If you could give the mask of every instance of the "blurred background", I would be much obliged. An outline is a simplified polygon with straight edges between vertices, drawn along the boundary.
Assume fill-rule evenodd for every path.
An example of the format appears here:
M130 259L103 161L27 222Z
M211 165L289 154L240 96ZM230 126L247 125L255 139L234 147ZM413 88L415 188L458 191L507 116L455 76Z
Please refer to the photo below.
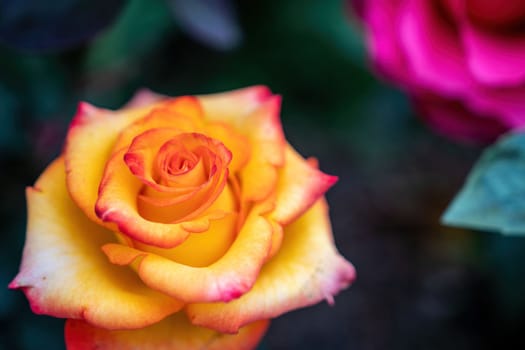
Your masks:
M24 240L26 218L24 188L32 184L48 163L60 152L67 127L80 100L108 108L119 108L142 86L167 95L212 93L262 83L283 96L282 120L288 140L305 156L316 156L323 171L340 176L339 183L328 192L335 239L341 253L356 266L359 275L354 285L337 297L334 308L325 303L289 313L274 320L261 349L494 349L506 344L525 344L525 240L443 227L439 222L440 216L463 182L482 149L479 145L459 144L433 133L419 120L405 95L372 76L358 25L343 0L273 0L259 1L207 0L107 0L103 1L63 0L51 2L3 0L0 4L0 177L2 192L0 204L0 286L0 338L0 349L63 349L63 320L32 314L23 293L7 290L7 285L18 271Z

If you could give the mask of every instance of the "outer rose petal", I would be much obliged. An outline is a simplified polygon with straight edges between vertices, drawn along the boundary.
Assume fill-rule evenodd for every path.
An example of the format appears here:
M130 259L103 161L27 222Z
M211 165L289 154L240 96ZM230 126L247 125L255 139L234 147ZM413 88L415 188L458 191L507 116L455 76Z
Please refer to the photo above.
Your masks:
M506 0L503 6L495 0L460 0L464 5L471 19L475 22L485 27L495 30L502 30L502 31L520 28L525 18L525 8L523 0Z
M123 147L129 146L135 137L150 129L163 128L173 128L180 129L181 132L194 132L198 131L202 123L203 111L198 99L192 96L183 96L170 99L162 103L156 105L158 108L153 109L148 113L137 119L125 127L119 135L117 141L112 148L114 152L119 150Z
M152 350L171 350L175 349L188 350L247 350L255 348L268 328L269 321L265 320L254 323L240 329L236 335L222 334L212 330L191 325L184 314L178 313L152 326L143 329L130 331L111 331L93 327L83 321L67 320L65 330L65 337L67 348L81 350L90 350L94 349L101 350L129 350L133 349Z
M247 133L252 142L251 156L246 166L240 171L240 178L242 186L242 194L243 200L248 200L259 201L264 199L274 190L277 179L277 167L283 166L284 160L284 150L286 143L279 118L281 102L281 98L277 96L273 96L267 100L261 105L249 116L240 123L240 128Z
M206 267L194 267L181 264L155 254L137 250L120 244L108 244L102 248L112 263L120 265L134 264L140 277L144 283L152 288L163 292L187 303L200 302L230 301L247 292L255 283L261 267L264 263L271 249L273 228L269 222L258 214L256 207L248 217L237 237L226 254L214 263Z
M407 57L407 63L413 70L413 80L416 84L436 90L448 96L458 96L465 93L465 91L471 88L471 82L469 74L465 69L465 60L462 46L458 36L454 29L444 19L437 16L433 1L423 0L406 0L402 10L400 26L402 43Z
M333 296L350 284L355 277L355 271L352 265L339 255L334 247L326 203L320 199L309 211L296 221L285 228L284 239L280 250L262 269L253 288L238 299L227 303L190 304L185 309L192 323L199 326L203 326L227 333L232 333L237 331L239 327L261 319L272 318L294 309L314 304L324 299L333 304Z
M275 193L277 194L276 207L270 216L281 224L286 225L293 221L305 212L309 208L337 181L337 177L325 174L312 166L304 159L288 144L285 150L285 156L286 160L283 168L279 170L279 177Z
M135 108L144 107L159 102L168 98L168 96L162 95L154 92L146 88L144 88L135 92L132 98L125 104L123 108Z
M100 250L100 246L114 241L114 235L86 218L70 199L65 186L65 171L63 158L59 158L48 167L38 180L33 188L27 190L29 219L26 244L20 272L11 284L9 288L19 288L24 291L35 313L51 315L56 317L82 319L100 327L111 329L126 329L141 328L152 324L177 311L182 307L182 303L152 290L143 284L133 271L128 271L108 263L106 258Z
M467 109L460 102L447 100L434 96L416 97L414 101L424 119L438 132L458 140L468 141L477 140L488 142L494 141L498 136L505 132L508 127L495 117L473 113Z
M284 160L284 150L285 140L280 121L280 110L281 100L280 96L272 95L270 90L263 86L255 86L247 88L219 94L209 95L199 97L203 107L206 120L225 122L232 126L238 131L246 135L251 144L250 150L251 154L247 164L240 172L240 176L243 189L242 200L257 201L265 199L274 188L277 177L276 167L281 166ZM234 156L234 166L236 161Z
M266 86L253 86L245 88L217 94L203 95L198 97L202 104L205 113L206 119L226 122L234 125L243 120L269 98L273 95Z
M507 130L514 128L523 126L525 119L525 104L522 102L525 101L525 86L521 85L507 88L496 88L488 89L480 85L477 85L466 93L470 95L464 100L464 104L470 109L481 115L487 114L496 116L501 124L507 126Z
M64 154L67 176L67 186L72 198L88 217L96 222L101 222L95 214L94 209L98 194L98 188L106 162L110 155L115 142L120 132L134 121L145 116L154 107L150 105L145 107L129 109L123 109L117 112L97 108L84 102L79 104L78 111L71 124L68 132Z
M525 46L525 37L500 34L494 34L487 31L483 31L470 23L463 23L461 32L465 46L467 62L473 76L482 84L505 86L520 84L525 81Z
M398 0L375 0L373 1L350 1L355 5L360 4L367 9L362 12L364 19L370 25L366 27L367 42L374 64L379 71L393 80L397 80L406 84L410 79L410 74L406 66L406 60L399 40L400 34L399 17L397 14L402 1Z

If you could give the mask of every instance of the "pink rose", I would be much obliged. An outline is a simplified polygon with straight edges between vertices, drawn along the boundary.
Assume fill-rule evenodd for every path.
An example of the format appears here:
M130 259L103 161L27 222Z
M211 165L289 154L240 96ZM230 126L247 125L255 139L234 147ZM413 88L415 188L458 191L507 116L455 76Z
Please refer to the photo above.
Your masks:
M508 0L503 3L492 0L359 0L352 3L365 24L366 41L375 68L384 76L397 83L412 96L428 122L439 131L455 138L488 141L505 131L525 124L525 2L518 0Z

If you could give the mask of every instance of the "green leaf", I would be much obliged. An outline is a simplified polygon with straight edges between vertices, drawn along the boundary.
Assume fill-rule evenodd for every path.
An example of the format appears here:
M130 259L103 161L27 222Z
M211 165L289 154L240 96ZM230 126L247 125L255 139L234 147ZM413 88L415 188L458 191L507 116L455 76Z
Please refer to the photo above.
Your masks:
M489 231L494 231L510 235L525 235L525 133L511 133L499 140L496 144L485 150L480 159L474 167L467 179L466 183L442 217L442 222L447 225Z
M111 28L96 40L90 48L89 52L86 59L86 65L89 70L105 69L109 66L112 67L139 60L156 46L160 44L174 27L167 5L163 2L159 1L139 0L130 0L117 20Z

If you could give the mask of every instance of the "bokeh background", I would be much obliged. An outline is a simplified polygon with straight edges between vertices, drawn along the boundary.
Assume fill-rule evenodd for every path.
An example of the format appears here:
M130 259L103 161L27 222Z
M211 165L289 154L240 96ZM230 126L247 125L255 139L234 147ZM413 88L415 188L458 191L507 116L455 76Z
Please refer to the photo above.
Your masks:
M247 1L207 0L64 0L49 2L4 0L0 4L0 235L0 349L63 349L63 320L32 314L23 293L7 290L7 285L17 272L24 241L26 216L24 188L32 184L47 164L60 152L67 127L80 100L108 108L119 108L142 86L169 95L210 93L263 83L284 97L282 120L288 140L305 156L317 156L324 171L340 176L340 181L328 194L335 239L341 253L356 265L359 277L353 286L339 295L333 308L324 303L287 314L273 321L261 349L496 349L512 343L516 349L525 346L525 239L442 227L439 217L458 190L484 146L455 143L428 130L413 110L407 97L374 77L367 61L359 27L343 0L257 0Z

